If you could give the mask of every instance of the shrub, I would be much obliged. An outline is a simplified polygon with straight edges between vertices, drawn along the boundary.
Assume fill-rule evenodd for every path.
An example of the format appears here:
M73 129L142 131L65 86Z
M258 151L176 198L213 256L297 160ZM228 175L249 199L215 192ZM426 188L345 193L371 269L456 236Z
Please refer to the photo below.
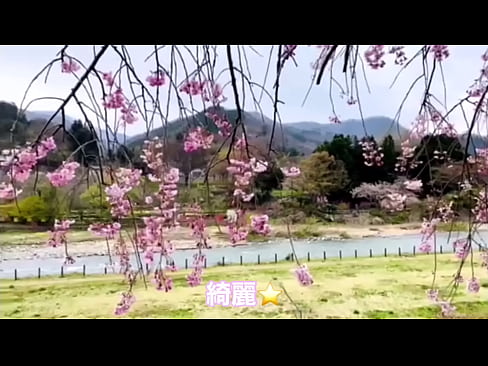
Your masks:
M392 213L388 213L383 211L379 209L372 209L370 212L370 216L374 217L378 217L382 219L386 224L395 224L393 225L409 223L410 219L410 213L409 211L405 211Z
M337 207L336 205L338 211L349 211L350 209L350 204L348 203L342 202L338 204L337 203Z
M53 210L51 204L42 197L36 196L30 196L18 202L18 206L15 204L10 205L11 207L8 211L8 216L16 222L23 223L52 224L57 216L57 210Z
M307 226L306 227L293 231L292 234L293 237L299 239L306 239L320 237L320 232L314 230L313 227Z
M101 191L100 186L96 185L92 185L82 194L80 198L81 198L82 202L85 206L85 207L97 210L104 211L109 211L109 205L106 199L106 195L104 191Z

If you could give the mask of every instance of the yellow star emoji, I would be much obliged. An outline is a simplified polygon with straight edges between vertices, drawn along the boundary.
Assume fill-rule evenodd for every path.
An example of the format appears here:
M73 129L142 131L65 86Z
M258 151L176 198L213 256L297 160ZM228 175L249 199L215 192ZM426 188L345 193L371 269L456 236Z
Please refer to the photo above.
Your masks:
M278 296L283 292L280 290L274 290L272 286L271 281L266 289L267 290L259 290L258 292L263 296L263 300L262 304L263 306L269 303L274 303L272 304L278 305Z

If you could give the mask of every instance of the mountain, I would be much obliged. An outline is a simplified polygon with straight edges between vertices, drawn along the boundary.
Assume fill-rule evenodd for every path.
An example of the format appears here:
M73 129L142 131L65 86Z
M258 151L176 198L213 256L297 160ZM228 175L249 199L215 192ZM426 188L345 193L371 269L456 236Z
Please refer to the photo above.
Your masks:
M26 111L25 114L27 119L30 121L34 120L45 121L49 120L54 113L54 111ZM60 112L53 120L54 124L61 124L62 122L62 117ZM65 115L65 119L67 126L69 126L74 122L74 118Z
M474 154L476 149L487 149L488 147L488 137L484 136L476 135L472 135L471 140L470 146L468 148L468 153L472 155ZM460 136L460 141L462 145L462 146L466 146L467 143L468 133L464 134Z
M374 136L378 141L390 134L396 139L407 134L407 129L387 117L372 117L364 120L364 127L362 120L348 120L339 124L310 122L276 123L274 137L274 146L278 148L285 146L288 151L294 149L305 154L311 153L315 148L326 140L330 140L337 134L356 136L360 138L366 135L365 128L368 136ZM207 117L205 112L200 112L194 115L180 118L171 122L167 126L153 130L148 137L144 134L135 136L129 140L128 145L132 147L140 146L146 138L161 137L166 133L169 139L175 138L185 133L189 126L195 127L200 126L205 127L214 132L218 130L215 124ZM273 120L256 112L243 112L242 116L248 137L254 141L269 142L273 126ZM237 117L237 110L229 110L219 109L218 113L224 113L232 124Z
M377 116L379 117L370 117L365 119L363 124L363 120L349 120L339 123L329 123L325 124L314 122L305 122L287 123L286 126L296 131L307 133L308 137L318 139L323 141L331 138L335 135L341 134L346 135L355 136L359 138L365 137L366 135L375 137L375 139L380 140L390 134L395 138L404 137L407 132L407 129L387 117Z
M25 113L26 117L31 123L35 121L36 124L40 124L44 123L49 120L56 111L26 111ZM103 129L99 129L95 123L94 128L102 142L107 147L107 140L106 131ZM129 136L124 136L124 134L117 133L116 136L117 141L122 144L124 141L129 140ZM76 119L65 114L66 127L69 128ZM62 123L62 117L60 113L53 119L53 125L57 125ZM114 140L113 133L109 133L109 140Z

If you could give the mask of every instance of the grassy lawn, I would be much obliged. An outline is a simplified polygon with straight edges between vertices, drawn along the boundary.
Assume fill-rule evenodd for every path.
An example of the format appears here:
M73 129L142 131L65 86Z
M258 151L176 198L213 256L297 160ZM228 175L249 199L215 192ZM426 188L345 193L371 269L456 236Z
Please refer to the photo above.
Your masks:
M295 266L289 263L243 266L221 267L204 270L204 284L196 288L186 286L185 275L190 271L184 271L174 274L175 289L171 293L158 292L151 286L146 290L142 282L138 283L135 290L137 301L132 310L126 317L139 318L296 318L295 308L283 293L279 298L279 307L272 304L250 308L225 308L218 306L210 309L205 303L205 284L209 281L258 281L258 290L264 289L270 281L278 289L281 281L290 296L303 309L303 318L438 318L438 308L431 305L426 297L426 290L430 287L433 259L432 255L416 257L357 259L308 263L316 284L308 288L300 287L291 271ZM95 276L84 278L76 275L65 278L48 278L13 281L9 280L0 281L0 318L103 318L112 317L115 306L126 287L119 275ZM459 317L488 317L488 273L476 263L475 275L482 279L482 288L479 294L468 294L463 285L456 296ZM441 284L448 284L459 262L450 255L444 255L440 257L438 276ZM469 277L471 268L464 269L465 278Z

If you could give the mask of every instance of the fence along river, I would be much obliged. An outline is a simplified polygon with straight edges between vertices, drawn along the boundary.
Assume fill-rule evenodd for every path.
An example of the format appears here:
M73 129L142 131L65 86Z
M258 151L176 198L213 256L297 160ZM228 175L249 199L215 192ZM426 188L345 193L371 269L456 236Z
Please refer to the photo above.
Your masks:
M418 255L421 242L421 235L409 235L407 236L357 239L353 240L321 241L314 241L298 240L294 242L296 254L300 260L323 260L329 258L355 258L379 256ZM78 257L73 265L63 266L63 258L49 258L25 260L5 260L0 263L0 279L8 279L60 275L65 275L73 273L96 274L111 273L109 257L105 256L94 256ZM232 246L203 250L207 258L206 267L225 265L259 264L279 262L290 258L292 251L288 240L281 240L268 243L252 243L244 246L230 247ZM453 242L459 238L465 238L467 234L459 233L453 233L449 239L448 233L439 233L437 239L437 253L453 253ZM174 253L173 258L176 266L180 269L191 268L193 260L193 255L198 250L179 250ZM478 239L484 240L488 239L488 232L481 232ZM119 257L112 255L113 264L118 264ZM131 259L133 265L137 267L137 262L134 254Z

